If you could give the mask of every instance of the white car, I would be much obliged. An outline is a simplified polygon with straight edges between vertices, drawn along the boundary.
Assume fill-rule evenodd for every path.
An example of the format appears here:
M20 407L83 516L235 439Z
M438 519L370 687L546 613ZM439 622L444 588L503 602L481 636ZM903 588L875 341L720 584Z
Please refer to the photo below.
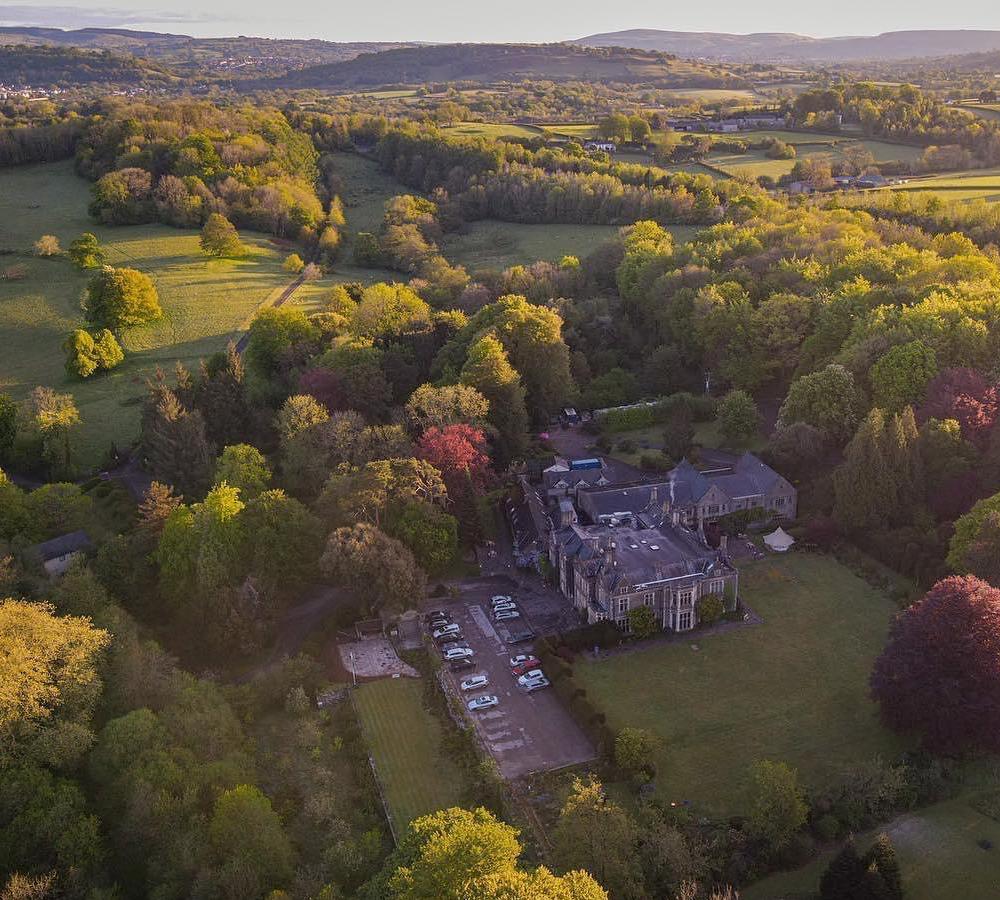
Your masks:
M507 621L520 618L520 613L515 610L505 610L495 614L494 618L496 622Z
M513 601L512 597L508 595L494 595L491 599L492 606L495 606L499 603L509 603Z
M444 652L443 657L445 661L451 661L473 657L475 652L470 648L466 647L455 647Z
M441 638L456 634L460 632L460 626L457 624L451 624L435 630L432 633L433 639L437 640Z
M521 665L523 663L536 661L538 657L528 654L522 654L510 657L509 663L511 668Z
M504 611L513 610L517 609L517 605L513 602L503 602L505 603L496 604L493 608L493 614L495 615L500 612Z
M462 681L460 686L462 691L466 691L475 690L484 687L489 683L489 677L485 674L477 674Z
M467 706L470 711L479 711L489 709L500 704L497 696L493 695L482 695L467 702Z
M524 686L540 680L547 680L542 669L535 669L530 671L529 671L518 677L517 682L519 685Z
M548 679L543 677L539 679L535 679L522 686L523 690L527 693L548 687L550 683Z

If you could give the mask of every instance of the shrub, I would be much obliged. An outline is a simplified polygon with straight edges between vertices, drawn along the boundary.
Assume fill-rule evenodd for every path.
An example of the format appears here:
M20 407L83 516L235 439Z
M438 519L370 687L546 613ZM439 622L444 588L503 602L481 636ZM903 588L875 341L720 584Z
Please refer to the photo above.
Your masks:
M834 840L839 836L841 828L839 820L833 814L827 813L818 818L813 825L813 829L820 841L829 842Z
M43 257L51 257L61 253L61 248L58 238L52 235L42 235L34 244L34 251L36 256Z
M699 624L709 626L719 621L722 617L725 611L725 606L722 598L716 594L709 594L699 599L697 606L697 612Z
M285 259L282 265L284 271L291 274L297 274L301 272L305 266L305 264L301 257L296 253L290 253Z

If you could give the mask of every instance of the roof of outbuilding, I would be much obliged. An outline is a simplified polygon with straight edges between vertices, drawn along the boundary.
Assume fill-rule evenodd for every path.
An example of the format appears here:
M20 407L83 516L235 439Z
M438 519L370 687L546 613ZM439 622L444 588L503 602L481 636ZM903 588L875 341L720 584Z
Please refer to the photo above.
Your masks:
M93 545L87 533L82 530L77 530L32 546L29 550L38 555L45 562L75 552L81 552L91 549Z

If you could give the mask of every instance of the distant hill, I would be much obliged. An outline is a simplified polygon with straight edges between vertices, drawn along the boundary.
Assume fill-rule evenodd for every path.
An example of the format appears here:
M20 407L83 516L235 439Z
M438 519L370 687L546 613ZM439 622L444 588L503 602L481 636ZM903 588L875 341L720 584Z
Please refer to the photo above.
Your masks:
M457 81L486 83L540 79L656 84L667 87L701 87L744 86L740 80L717 66L677 59L665 53L617 48L595 49L566 44L453 44L386 50L377 54L364 54L348 61L305 68L273 81L271 85L288 88L341 89Z
M82 50L74 47L60 47L9 45L0 45L0 84L17 88L64 88L68 86L100 86L162 88L177 84L181 79L164 67L146 60L107 51Z
M588 36L572 42L587 47L624 47L671 53L690 58L703 58L724 61L788 61L833 63L869 60L904 60L1000 50L1000 31L972 30L934 30L889 32L874 36L854 36L815 38L789 33L765 33L742 35L707 32L684 32L649 29L636 29Z
M0 44L23 44L33 46L59 46L133 54L157 61L184 75L210 74L232 78L279 74L297 68L350 59L362 53L369 53L391 48L417 46L406 42L335 42L319 40L272 39L251 37L201 38L166 33L133 31L125 29L86 28L75 30L26 26L22 27L0 27Z

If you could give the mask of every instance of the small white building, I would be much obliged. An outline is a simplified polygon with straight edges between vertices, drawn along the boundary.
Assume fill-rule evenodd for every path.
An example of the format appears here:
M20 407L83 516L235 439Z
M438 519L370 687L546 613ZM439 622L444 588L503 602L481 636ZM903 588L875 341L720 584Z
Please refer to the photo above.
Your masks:
M46 573L52 578L57 578L64 574L74 561L81 558L93 546L86 532L82 530L78 530L29 547L27 552L39 560Z

